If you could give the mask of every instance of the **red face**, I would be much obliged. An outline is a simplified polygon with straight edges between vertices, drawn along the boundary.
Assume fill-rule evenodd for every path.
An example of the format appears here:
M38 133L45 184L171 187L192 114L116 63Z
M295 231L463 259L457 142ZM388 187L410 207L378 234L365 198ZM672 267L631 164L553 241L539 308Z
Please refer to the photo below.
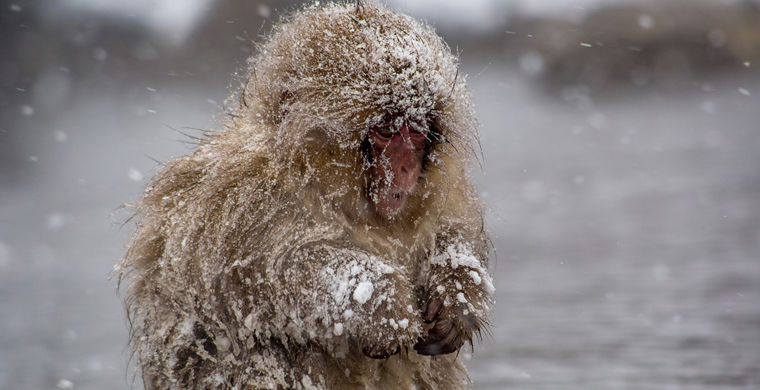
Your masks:
M405 123L396 131L391 125L379 125L370 129L370 139L372 159L374 163L370 171L372 182L371 198L375 207L376 212L382 217L391 218L399 212L404 206L408 196L413 190L420 176L425 155L427 131L423 132L412 130Z

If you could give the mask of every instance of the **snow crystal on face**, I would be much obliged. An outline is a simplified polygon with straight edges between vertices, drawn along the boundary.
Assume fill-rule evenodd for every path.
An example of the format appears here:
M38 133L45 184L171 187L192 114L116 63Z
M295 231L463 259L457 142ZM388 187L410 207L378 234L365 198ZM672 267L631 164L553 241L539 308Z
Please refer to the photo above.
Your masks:
M469 271L468 273L473 280L473 282L477 285L481 284L481 278L478 272L476 271Z
M363 304L368 301L374 291L374 287L372 283L368 281L364 281L359 283L354 291L353 295L353 299L359 303Z
M458 302L463 303L467 303L467 299L465 298L463 293L462 292L458 292L456 296Z

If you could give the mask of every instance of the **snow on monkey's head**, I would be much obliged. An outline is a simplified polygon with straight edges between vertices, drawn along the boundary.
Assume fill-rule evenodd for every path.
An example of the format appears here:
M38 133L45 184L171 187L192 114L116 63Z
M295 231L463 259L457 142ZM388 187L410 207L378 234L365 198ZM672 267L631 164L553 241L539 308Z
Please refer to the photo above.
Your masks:
M413 204L435 195L426 182L431 177L459 168L473 155L473 142L477 136L477 125L463 78L458 72L456 59L445 44L430 27L408 16L394 12L374 3L314 5L297 13L278 26L252 63L252 69L244 93L245 106L244 114L267 129L266 137L279 153L279 159L299 180L322 183L323 195L356 198L354 192L359 191L375 214L385 219L394 219ZM358 177L362 185L345 185L356 183Z

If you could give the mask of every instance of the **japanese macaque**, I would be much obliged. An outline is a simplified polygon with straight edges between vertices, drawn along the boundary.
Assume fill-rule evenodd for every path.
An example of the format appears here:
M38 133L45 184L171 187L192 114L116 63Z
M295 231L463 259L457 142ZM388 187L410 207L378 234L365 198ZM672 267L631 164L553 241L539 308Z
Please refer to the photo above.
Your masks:
M478 125L454 56L429 26L374 4L332 4L304 9L281 24L258 50L240 97L240 105L221 131L205 136L195 153L167 161L136 204L137 230L116 272L129 284L126 299L136 360L147 388L193 388L442 389L471 387L469 377L456 352L484 329L494 290L486 266L491 247L484 229L482 207L466 172L474 154Z

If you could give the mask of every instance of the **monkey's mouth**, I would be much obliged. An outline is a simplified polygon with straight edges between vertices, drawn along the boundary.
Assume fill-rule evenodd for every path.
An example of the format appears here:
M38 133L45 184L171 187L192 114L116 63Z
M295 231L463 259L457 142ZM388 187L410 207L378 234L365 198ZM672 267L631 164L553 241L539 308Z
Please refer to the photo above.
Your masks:
M398 214L404 206L408 195L405 191L396 191L390 192L391 191L379 195L375 204L376 211L383 217L387 218L391 218Z

